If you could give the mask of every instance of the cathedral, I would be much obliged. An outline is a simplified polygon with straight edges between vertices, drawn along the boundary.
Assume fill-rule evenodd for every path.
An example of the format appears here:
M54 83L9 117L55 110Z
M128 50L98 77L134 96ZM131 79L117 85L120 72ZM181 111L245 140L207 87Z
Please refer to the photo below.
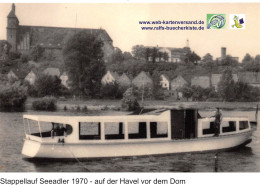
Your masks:
M114 50L113 41L106 31L107 30L101 29L95 29L73 28L54 27L38 26L29 26L19 25L19 21L15 13L15 6L16 5L12 4L12 8L10 12L7 17L7 41L12 45L11 51L15 52L19 52L25 54L29 54L32 48L36 46L40 46L40 47L44 48L44 54L50 56L54 57L56 59L62 59L62 48L66 43L68 39L76 33L81 31L85 31L90 34L92 34L103 41L104 45L103 44L104 60L106 62L110 60Z

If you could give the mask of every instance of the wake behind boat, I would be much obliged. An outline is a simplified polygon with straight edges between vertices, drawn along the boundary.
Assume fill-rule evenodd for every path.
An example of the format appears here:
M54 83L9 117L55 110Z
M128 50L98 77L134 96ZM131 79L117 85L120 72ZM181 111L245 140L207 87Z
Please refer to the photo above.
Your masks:
M252 132L254 131L247 117L223 117L221 123L219 136L214 137L214 118L201 118L197 110L191 109L186 110L158 110L139 115L101 116L64 116L30 115L24 115L25 138L22 153L27 158L57 158L61 159L68 158L91 158L114 157L137 156L165 154L219 150L225 150L247 144L251 141Z

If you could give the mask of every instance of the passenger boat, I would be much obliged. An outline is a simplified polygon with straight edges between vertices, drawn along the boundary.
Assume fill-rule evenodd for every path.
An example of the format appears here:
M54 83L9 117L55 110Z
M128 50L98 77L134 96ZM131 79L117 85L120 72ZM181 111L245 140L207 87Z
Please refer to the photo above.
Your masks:
M190 109L188 110L159 110L146 113L139 115L101 116L64 116L30 115L23 115L24 121L25 136L22 154L27 158L94 158L113 157L136 156L167 154L191 152L200 152L216 150L225 150L248 144L251 140L253 129L247 117L223 117L221 123L219 136L214 136L214 118L201 118L197 110Z

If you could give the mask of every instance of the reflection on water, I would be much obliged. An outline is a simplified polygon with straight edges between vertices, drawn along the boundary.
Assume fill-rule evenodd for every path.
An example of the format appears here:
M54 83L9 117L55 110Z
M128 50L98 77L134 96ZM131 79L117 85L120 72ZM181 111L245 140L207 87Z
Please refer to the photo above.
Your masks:
M22 113L0 113L0 166L2 166L2 171L23 172L105 172L212 172L216 171L225 172L260 172L260 147L259 143L260 131L256 131L253 136L253 141L245 147L226 152L219 152L216 159L215 157L217 152L176 154L156 156L134 157L112 158L85 160L78 160L74 159L69 161L29 161L22 159L21 151L23 143L24 131L22 120ZM249 116L253 121L254 117L254 111L233 112L229 111L224 113L224 115L231 116ZM212 112L201 112L202 116L212 115Z

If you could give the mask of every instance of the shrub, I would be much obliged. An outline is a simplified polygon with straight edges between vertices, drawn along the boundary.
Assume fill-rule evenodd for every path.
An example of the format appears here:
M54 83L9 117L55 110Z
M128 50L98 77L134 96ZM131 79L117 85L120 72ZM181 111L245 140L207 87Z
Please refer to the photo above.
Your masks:
M102 86L100 90L101 94L102 97L105 98L122 98L123 91L122 93L121 89L122 88L120 88L118 83L114 82L115 83L109 83Z
M32 109L34 110L49 111L55 111L56 109L56 102L57 102L55 98L53 97L46 97L42 98L39 100L34 101L32 104Z
M7 82L0 85L0 110L3 111L23 111L25 107L25 102L27 98L26 93L26 88L23 86L18 82L13 83Z
M135 96L132 86L131 88L127 89L125 93L123 94L122 103L121 105L122 109L129 111L136 111L140 110L140 106L137 100L136 94Z
M37 45L33 47L30 54L30 58L35 61L39 61L40 59L41 58L42 58L44 52L44 48L39 45Z
M20 61L23 63L27 63L29 60L29 56L28 55L22 54L21 57Z
M85 105L82 109L83 112L87 112L88 110L87 106Z
M27 92L28 96L33 97L37 97L38 95L38 93L36 89L35 90L35 86L30 84L29 82L25 81L24 84L27 88Z
M57 76L52 76L43 74L37 78L34 85L34 89L38 92L38 96L40 97L49 96L57 96L61 95L62 86L61 81Z
M243 101L258 101L260 96L259 89L260 88L249 86L251 85L246 84L242 82L238 82L235 84L236 88L235 87L236 91L234 93L235 95L233 96L236 96L236 100Z
M183 94L184 99L185 97L188 102L188 99L192 97L193 93L193 90L190 86L186 85L182 87L178 90Z
M13 60L18 59L21 57L21 53L17 52L9 52L9 59Z

